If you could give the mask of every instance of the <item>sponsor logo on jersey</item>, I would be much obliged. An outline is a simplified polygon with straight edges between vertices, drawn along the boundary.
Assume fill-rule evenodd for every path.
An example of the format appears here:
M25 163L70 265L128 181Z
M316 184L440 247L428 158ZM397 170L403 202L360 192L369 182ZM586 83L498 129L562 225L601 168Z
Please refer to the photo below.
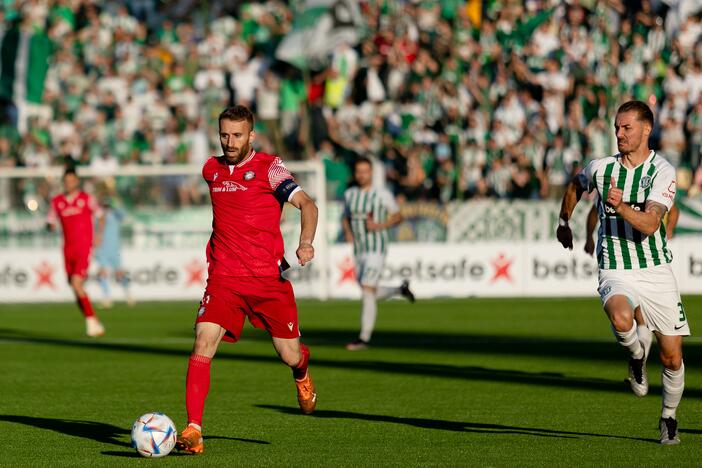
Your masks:
M641 202L634 203L628 203L634 211L645 211L645 203ZM614 207L607 203L605 203L604 207L606 215L611 216L616 216L616 211ZM626 204L626 202L622 202Z
M293 331L294 323L292 322L288 322L287 327L288 325L288 327L291 332Z
M220 186L212 187L212 192L234 192L238 190L246 191L248 189L240 183L233 181L223 181Z
M61 209L61 216L64 217L73 216L78 215L82 213L82 209L78 207L73 207L69 206Z
M665 191L662 195L667 198L673 200L675 196L676 190L676 181L672 181L669 186L666 193Z
M645 176L641 178L640 183L640 187L645 189L646 188L650 186L652 180L650 176Z
M218 175L218 172L215 172L213 177L213 181L216 181L218 177L219 173Z
M244 175L244 180L249 181L255 178L255 172L253 171L247 171Z

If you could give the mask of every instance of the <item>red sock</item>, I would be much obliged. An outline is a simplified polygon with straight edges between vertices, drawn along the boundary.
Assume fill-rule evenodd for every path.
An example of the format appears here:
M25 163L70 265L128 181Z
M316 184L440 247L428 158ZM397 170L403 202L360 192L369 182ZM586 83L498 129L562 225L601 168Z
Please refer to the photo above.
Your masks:
M307 374L310 354L309 348L301 342L300 347L301 354L302 356L298 364L294 367L292 367L293 377L297 380L301 380L305 378Z
M209 391L210 381L211 358L200 355L192 354L189 360L188 370L186 380L186 406L188 418L188 424L193 423L201 426L205 400Z
M77 298L78 305L81 310L83 314L86 318L95 316L95 313L89 298L87 295Z

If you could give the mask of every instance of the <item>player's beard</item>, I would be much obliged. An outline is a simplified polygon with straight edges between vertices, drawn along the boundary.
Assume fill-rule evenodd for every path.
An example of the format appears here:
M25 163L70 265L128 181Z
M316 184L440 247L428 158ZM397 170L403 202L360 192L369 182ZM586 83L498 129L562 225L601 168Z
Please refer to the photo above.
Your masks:
M241 162L251 151L251 147L248 141L240 148L223 148L226 161L231 164L237 164ZM227 155L236 150L235 156L229 156Z
M640 138L638 141L629 137L627 140L621 143L617 142L618 150L622 155L628 155L636 152L640 145L641 142Z

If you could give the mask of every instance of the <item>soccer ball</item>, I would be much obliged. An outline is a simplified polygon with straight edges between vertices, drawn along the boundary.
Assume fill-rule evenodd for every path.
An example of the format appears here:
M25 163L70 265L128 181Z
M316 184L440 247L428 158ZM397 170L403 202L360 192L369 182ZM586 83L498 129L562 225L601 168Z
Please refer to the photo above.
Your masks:
M174 423L169 417L162 413L153 412L155 413L147 413L141 416L134 422L131 434L132 445L141 456L148 457L162 457L170 453L176 444L177 432Z

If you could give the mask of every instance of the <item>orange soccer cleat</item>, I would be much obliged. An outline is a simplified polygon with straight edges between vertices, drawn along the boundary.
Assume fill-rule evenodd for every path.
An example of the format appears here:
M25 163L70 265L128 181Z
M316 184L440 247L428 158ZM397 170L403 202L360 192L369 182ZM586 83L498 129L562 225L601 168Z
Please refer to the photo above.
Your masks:
M295 381L297 388L297 397L300 408L303 414L310 414L315 411L316 406L317 396L315 387L310 375L308 372L304 379Z
M195 454L200 454L204 452L204 444L201 431L189 424L177 438L176 447L177 450Z

